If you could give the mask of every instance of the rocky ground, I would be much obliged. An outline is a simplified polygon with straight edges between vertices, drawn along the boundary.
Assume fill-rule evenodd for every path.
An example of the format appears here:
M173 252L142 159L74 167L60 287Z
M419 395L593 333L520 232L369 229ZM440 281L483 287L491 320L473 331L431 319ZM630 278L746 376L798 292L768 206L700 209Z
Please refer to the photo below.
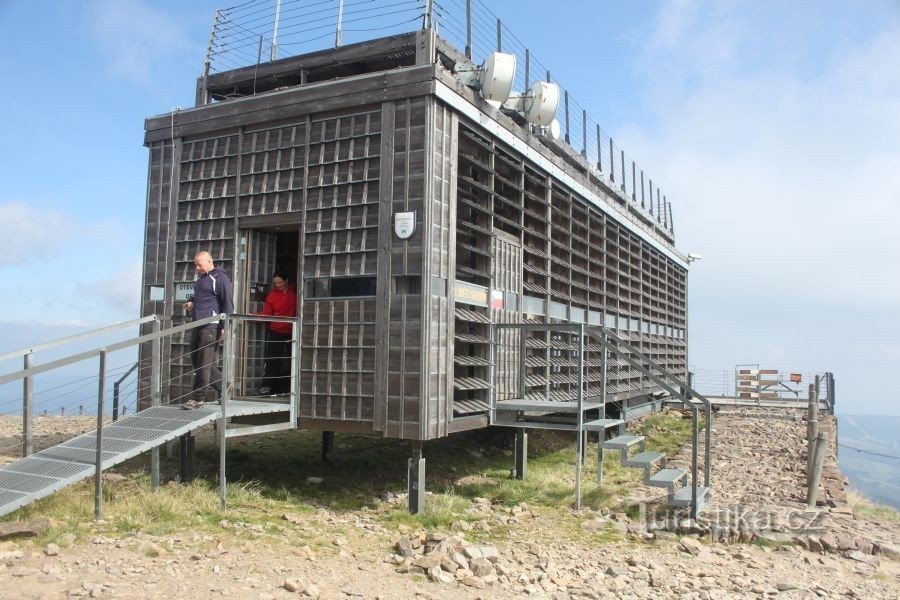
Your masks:
M19 598L115 597L136 598L196 597L315 598L495 598L518 597L553 598L900 598L900 565L897 561L898 525L857 518L841 498L843 482L832 466L818 511L805 511L802 477L805 423L784 412L774 419L762 412L720 413L713 427L713 502L699 523L670 522L670 531L645 527L662 519L630 519L623 514L561 514L529 507L493 505L488 499L474 499L468 511L477 518L474 525L460 521L447 531L414 531L403 525L387 528L374 509L340 512L323 509L298 514L275 514L263 525L223 519L216 534L191 532L161 537L115 531L101 523L83 523L81 536L63 536L56 544L42 545L20 538L0 542L0 597ZM38 425L47 439L90 427L90 423L54 417ZM14 440L14 423L0 421L0 440ZM632 501L658 496L658 491L638 487ZM493 529L489 543L476 542ZM674 464L685 461L687 453L673 458ZM298 546L298 538L318 541Z

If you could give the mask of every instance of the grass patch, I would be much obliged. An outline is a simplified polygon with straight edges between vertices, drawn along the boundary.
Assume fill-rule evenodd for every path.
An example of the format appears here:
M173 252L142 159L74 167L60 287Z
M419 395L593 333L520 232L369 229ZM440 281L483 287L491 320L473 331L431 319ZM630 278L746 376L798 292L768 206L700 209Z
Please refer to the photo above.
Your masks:
M262 525L266 532L283 513L308 514L321 506L340 513L370 507L385 526L448 530L458 521L473 523L486 517L472 511L472 498L481 497L508 508L526 503L532 511L553 519L554 528L573 538L601 542L622 539L617 528L597 533L582 530L580 518L568 512L575 503L575 437L572 432L534 431L529 436L530 455L526 480L513 479L512 429L487 429L461 433L425 444L429 494L423 515L408 515L405 503L382 503L379 499L386 491L397 495L406 491L406 465L412 449L409 442L354 435L337 435L334 457L328 462L321 461L321 436L313 432L288 432L229 440L227 448L228 510L221 512L218 485L219 452L206 429L197 436L196 480L188 484L165 483L156 494L150 489L148 456L141 456L116 468L124 480L104 483L104 524L93 526L93 484L87 482L68 488L1 519L51 518L51 525L39 542L55 542L68 532L82 540L97 531L140 532L152 535L165 535L188 529L200 532L220 531L220 520ZM582 469L582 508L624 511L622 501L640 478L640 470L622 467L618 452L605 452L603 486L596 485L597 443L589 443ZM690 438L690 423L675 412L648 416L638 431L648 437L648 448L673 453ZM177 472L177 460L161 452L162 481L173 480ZM491 532L473 530L472 537L503 535L505 528L491 521ZM316 547L316 533L303 541ZM320 535L333 535L331 528Z
M853 509L855 516L866 518L870 520L891 523L900 523L900 511L892 507L876 503L871 500L858 491L850 489L848 492L848 502Z
M646 417L637 432L647 438L646 446L648 450L662 452L670 456L674 455L683 445L690 442L691 436L691 420L685 418L678 412L663 410ZM700 430L704 428L705 420L701 415Z

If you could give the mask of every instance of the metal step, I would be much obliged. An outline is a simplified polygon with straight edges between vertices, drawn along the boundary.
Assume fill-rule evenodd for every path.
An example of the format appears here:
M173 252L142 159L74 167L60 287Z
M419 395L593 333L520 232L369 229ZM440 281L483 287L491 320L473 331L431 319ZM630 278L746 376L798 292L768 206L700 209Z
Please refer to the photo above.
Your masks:
M574 413L578 414L578 401L572 401L532 400L525 399L510 400L497 402L495 408L499 411L519 411L552 413L559 412ZM589 402L582 402L582 411L594 410L603 407L603 403Z
M674 494L669 500L669 505L679 507L690 507L692 500L692 492L690 486L685 486L678 490ZM710 488L703 486L697 486L697 493L698 511L702 509L709 501Z
M666 487L672 492L678 482L682 482L683 485L687 483L687 471L680 469L671 469L667 468L659 471L647 479L647 485L659 487Z
M603 447L607 449L616 449L625 450L637 444L644 442L645 438L644 436L634 435L622 435L603 442Z
M625 422L620 419L598 419L583 423L583 431L604 431L609 428L616 427L623 424Z
M646 451L637 454L629 459L623 461L623 466L634 468L647 468L656 463L662 461L666 458L665 454L660 452Z

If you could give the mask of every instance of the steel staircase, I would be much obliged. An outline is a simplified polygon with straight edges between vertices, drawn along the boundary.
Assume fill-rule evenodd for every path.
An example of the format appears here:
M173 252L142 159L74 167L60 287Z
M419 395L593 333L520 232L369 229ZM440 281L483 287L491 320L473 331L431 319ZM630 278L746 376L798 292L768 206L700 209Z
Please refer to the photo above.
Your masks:
M491 424L522 429L548 429L577 431L582 443L576 444L576 508L580 508L580 483L585 431L599 434L597 477L598 484L602 484L604 455L606 450L619 450L624 467L643 469L643 480L646 485L665 489L669 506L690 508L692 519L706 506L710 496L711 426L711 403L666 369L642 353L606 327L575 324L520 323L516 324L495 324L492 337L492 375ZM607 417L607 365L612 361L636 370L666 393L669 401L678 401L691 411L692 436L690 470L667 467L668 458L664 453L645 450L645 437L627 433L625 419ZM529 350L536 347L527 334L534 332L562 332L570 338L569 343L554 343L556 355L564 354L555 364L574 365L575 373L563 374L555 379L568 387L562 392L548 388L542 398L528 388L528 379L535 380L529 369L541 364ZM586 353L599 353L602 374L598 391L585 382ZM701 411L706 420L702 483L699 456ZM517 361L519 370L517 383L501 369ZM615 438L607 439L610 429L616 432Z

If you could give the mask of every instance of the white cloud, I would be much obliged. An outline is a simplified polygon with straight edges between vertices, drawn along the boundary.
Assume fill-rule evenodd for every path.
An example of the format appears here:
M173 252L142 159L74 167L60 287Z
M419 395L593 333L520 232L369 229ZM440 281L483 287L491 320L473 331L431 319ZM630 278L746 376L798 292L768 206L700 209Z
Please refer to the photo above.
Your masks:
M195 48L189 41L181 23L150 3L140 0L102 0L92 4L89 16L95 38L107 53L113 70L135 83L146 85L150 83L159 63L173 56L183 56ZM196 58L199 66L201 57Z
M710 274L717 284L750 293L769 290L781 295L816 294L823 301L900 304L900 278L884 278L893 268L897 253L892 234L900 214L896 201L900 193L900 83L896 67L900 62L900 28L887 26L878 36L854 42L815 69L807 67L800 50L783 57L778 44L769 58L747 57L753 47L771 42L752 20L742 21L738 10L727 4L708 7L695 1L667 5L659 16L656 32L639 63L648 78L647 99L659 123L658 131L636 126L621 133L622 143L652 166L656 179L668 183L681 245L707 256L694 272ZM799 38L797 45L812 42Z
M106 305L120 313L137 315L139 311L142 269L140 259L135 259L125 264L120 264L107 275L99 279L83 282L77 282L75 288L76 296L80 298L83 303L93 304L92 301L96 301L97 305Z
M20 202L0 203L0 267L27 263L33 261L51 259L58 256L73 234L73 226L69 216L62 211L41 209Z
M895 235L900 218L900 29L897 12L879 15L879 4L869 5L870 15L855 15L856 7L824 3L821 11L800 5L754 5L683 0L662 5L653 30L636 63L637 77L645 82L642 97L652 116L619 132L616 137L652 173L672 202L679 248L705 255L691 270L691 363L701 368L726 368L739 362L766 362L772 368L834 371L843 391L852 390L855 411L897 413L895 401L882 393L879 374L896 369L900 323L900 256Z

